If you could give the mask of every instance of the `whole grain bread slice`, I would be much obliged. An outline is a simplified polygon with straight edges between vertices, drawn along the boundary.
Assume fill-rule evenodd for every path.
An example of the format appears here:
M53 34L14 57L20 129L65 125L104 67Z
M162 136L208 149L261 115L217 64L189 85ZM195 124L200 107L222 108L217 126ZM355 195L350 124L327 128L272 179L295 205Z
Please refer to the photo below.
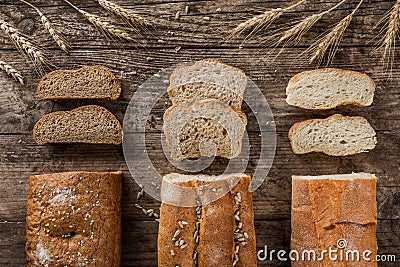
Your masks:
M87 105L68 111L53 112L42 117L35 125L33 131L33 137L38 144L53 143L81 143L104 144L120 144L122 141L122 128L118 120L113 114L103 107L95 105Z
M180 105L174 105L167 109L164 115L164 123L163 128L167 145L170 151L172 159L180 161L186 158L197 158L203 156L211 157L216 156L227 158L232 158L236 157L240 154L242 145L242 140L247 122L246 115L239 109L224 105L221 101L213 99L198 100L190 106ZM216 152L206 143L212 141L216 147Z
M292 149L295 154L303 154L311 152L322 152L329 155L336 156L346 156L368 151L375 148L377 142L376 137L376 132L365 118L361 117L351 117L343 116L339 114L335 114L325 119L312 119L297 123L292 126L289 132L289 139L291 143Z
M170 84L168 89L168 93L171 99L173 104L185 104L187 105L201 99L213 98L219 100L225 104L237 108L241 108L244 93L247 83L247 78L244 72L237 68L227 65L216 59L206 59L197 62L191 66L181 66L176 68L170 77Z
M121 91L121 85L119 81L107 67L97 65L93 66L86 66L77 70L57 70L49 73L44 76L39 83L37 91L40 98L43 99L91 99L95 98L100 99L106 99L115 100L119 98Z
M372 104L376 85L368 75L353 71L330 68L324 68L300 73L291 78L286 89L287 98L286 100L288 104L306 109L313 109L324 110L334 108L342 105L351 104L361 106L368 106Z

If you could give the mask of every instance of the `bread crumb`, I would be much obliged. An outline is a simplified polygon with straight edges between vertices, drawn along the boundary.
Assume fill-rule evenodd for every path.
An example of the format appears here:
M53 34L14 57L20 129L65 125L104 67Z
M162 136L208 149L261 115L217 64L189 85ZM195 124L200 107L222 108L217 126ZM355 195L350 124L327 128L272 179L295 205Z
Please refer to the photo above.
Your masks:
M180 16L180 11L179 11L177 12L176 12L175 16L175 20L179 20Z
M204 19L202 20L209 21L210 21L210 17L206 16L202 18Z

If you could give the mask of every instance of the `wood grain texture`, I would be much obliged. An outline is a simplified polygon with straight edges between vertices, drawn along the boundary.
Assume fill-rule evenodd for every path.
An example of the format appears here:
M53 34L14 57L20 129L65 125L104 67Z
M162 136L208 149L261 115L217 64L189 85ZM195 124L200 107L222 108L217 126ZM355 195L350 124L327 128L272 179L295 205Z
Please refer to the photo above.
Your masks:
M329 173L374 172L378 178L378 237L379 253L400 255L400 184L399 180L400 152L400 68L397 54L391 75L383 72L378 56L370 54L374 44L372 40L380 29L374 29L375 24L395 1L365 1L345 35L332 67L365 72L377 82L377 90L373 106L367 108L347 106L324 112L308 111L286 105L285 88L289 78L299 72L316 68L307 64L305 58L300 55L311 42L334 23L348 14L358 1L352 0L319 21L300 43L288 49L275 61L267 53L276 54L281 48L266 48L264 42L265 36L257 36L239 50L242 39L237 37L227 43L224 39L237 24L267 9L288 5L287 1L233 0L199 1L161 0L115 1L144 15L155 23L157 30L138 38L139 43L115 43L106 39L79 14L60 0L38 0L34 2L71 42L73 48L68 56L59 50L43 28L35 11L18 1L0 0L0 17L12 23L47 50L50 61L59 69L74 69L85 65L100 64L110 67L123 84L122 95L118 101L89 100L49 101L40 100L35 91L40 78L27 60L23 58L5 36L0 32L0 58L19 69L25 77L26 85L22 87L0 71L0 206L0 266L25 266L25 215L28 177L36 174L77 170L92 171L109 171L120 170L124 172L123 213L123 249L122 266L157 266L157 224L134 207L138 188L127 168L121 147L102 145L36 145L31 136L32 127L40 117L52 111L67 110L86 104L99 104L113 112L121 122L130 100L141 84L161 69L184 62L188 62L210 57L219 58L224 62L243 69L263 92L274 114L277 131L277 148L274 163L262 187L253 194L258 250L267 245L269 249L289 249L290 225L291 175L320 175ZM378 146L371 152L343 158L335 158L320 154L293 155L286 133L294 123L305 119L326 117L335 113L365 116L378 133ZM177 171L162 155L160 138L163 112L171 103L165 94L153 109L146 130L147 149L152 162L161 174ZM252 154L246 171L251 174L257 166L260 144L257 122L248 106L243 107L249 118L248 129ZM284 15L278 22L282 25L330 7L338 1L307 1L308 4ZM86 11L107 15L94 1L72 1ZM206 172L217 173L222 171L227 161L217 160ZM158 209L160 203L147 195L142 201L146 208ZM275 261L268 266L289 266L288 262L280 263ZM174 20L177 10L181 13L180 20ZM189 6L189 14L184 14L185 6ZM266 266L266 262L259 262L259 266ZM389 263L381 266L396 266ZM182 47L177 53L175 47Z

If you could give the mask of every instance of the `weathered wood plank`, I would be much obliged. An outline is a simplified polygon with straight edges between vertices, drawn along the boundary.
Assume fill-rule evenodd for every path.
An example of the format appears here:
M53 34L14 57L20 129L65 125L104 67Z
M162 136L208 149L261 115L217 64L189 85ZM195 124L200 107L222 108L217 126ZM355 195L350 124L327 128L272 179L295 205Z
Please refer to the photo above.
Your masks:
M290 5L284 1L245 1L241 0L195 1L134 1L126 1L117 2L131 8L139 13L146 15L153 21L157 29L152 35L145 34L146 40L141 40L138 47L173 47L177 46L190 47L237 47L243 42L243 37L235 38L228 42L224 42L232 29L245 20L270 8L282 7ZM73 47L93 49L108 46L113 43L106 40L77 12L62 1L42 1L34 1L53 22L71 41ZM379 28L373 28L393 4L393 1L366 1L355 16L343 39L343 46L361 45L370 47L374 44L371 40L378 34ZM52 48L56 47L42 26L34 10L21 3L9 0L2 3L1 17L13 22L27 34L31 36L43 47ZM265 44L265 35L269 35L278 28L302 19L308 15L326 10L335 5L335 1L316 2L312 1L284 15L270 30L261 34L249 42L250 46L259 47ZM306 34L304 39L300 41L299 46L307 46L316 38L349 13L359 1L353 0L343 5L335 11L327 15L318 22L310 33ZM97 14L107 15L102 8L94 2L76 4L87 11ZM12 48L10 44L3 39L4 48ZM190 7L190 14L185 14L185 5ZM178 10L181 14L180 19L176 20L175 15ZM124 47L133 47L138 44L124 44ZM205 16L210 17L209 21L204 20ZM166 42L159 43L160 38Z
M157 266L157 240L158 224L155 222L143 222L123 219L123 239L122 262L121 266L133 266L137 267L146 266ZM25 254L24 250L25 240L20 237L25 235L25 222L20 223L9 222L5 223L0 223L0 259L0 266L25 266ZM257 249L262 250L266 244L269 251L273 249L277 251L282 249L288 251L290 244L290 220L283 220L281 221L256 221ZM378 224L377 230L379 254L399 254L400 247L396 244L400 244L400 220L381 220ZM281 263L275 260L272 266L288 266L287 263ZM259 261L259 266L271 266L271 262L265 262ZM395 266L397 265L388 263L383 266Z
M398 163L400 134L379 134L377 139L381 141L376 149L371 152L344 158L335 158L320 154L314 154L295 156L291 151L289 143L285 134L278 134L278 147L273 166L264 183L254 194L254 207L256 220L274 219L290 219L291 175L317 175L335 173L368 172L374 173L379 177L378 184L378 218L383 219L400 219L400 189L398 181ZM121 147L84 145L52 145L40 146L35 144L30 136L0 135L0 146L4 152L4 156L0 162L0 169L2 176L0 183L0 220L15 221L24 221L25 212L27 185L29 176L36 174L76 170L97 171L105 171L122 170L124 174L124 187L123 206L125 210L125 216L131 220L146 220L146 216L134 208L138 188L126 166ZM152 146L147 148L149 155L160 174L177 171L160 153L162 150L158 134L149 134L148 139ZM206 172L215 174L223 171L226 163L222 160L217 160ZM257 152L250 156L247 172L251 174L257 165ZM142 202L149 208L158 208L160 203L147 196ZM256 139L250 136L250 141L256 149L259 144ZM153 177L151 172L143 174L147 177Z

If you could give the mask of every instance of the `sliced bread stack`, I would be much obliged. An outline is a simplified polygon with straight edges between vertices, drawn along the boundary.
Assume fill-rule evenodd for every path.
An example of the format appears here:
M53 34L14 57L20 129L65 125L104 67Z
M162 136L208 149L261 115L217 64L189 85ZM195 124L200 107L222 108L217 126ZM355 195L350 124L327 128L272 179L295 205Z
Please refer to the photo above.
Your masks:
M290 80L286 90L288 104L306 109L317 110L325 110L335 108L342 105L351 104L362 106L368 106L372 104L375 90L375 83L368 75L357 72L330 68L318 70L308 71L296 75ZM295 154L303 154L311 152L322 152L329 155L336 156L345 156L352 155L367 151L375 148L377 142L375 131L366 119L362 117L346 117L339 114L336 114L326 119L316 119L300 122L293 125L289 132L289 139L291 143L292 149Z
M244 92L247 84L247 78L242 70L227 65L215 59L207 59L195 63L194 65L177 67L171 75L168 92L173 104L164 114L164 124L163 128L167 144L173 160L182 160L186 158L193 158L218 156L226 158L235 158L241 153L242 140L247 122L246 116L241 109Z
M109 111L101 106L93 105L87 105L68 111L53 112L42 117L35 125L33 131L33 137L38 144L53 143L80 143L103 144L113 144L117 145L121 143L123 131L120 123L116 117ZM121 84L108 68L101 66L87 66L77 70L57 70L47 74L40 81L38 87L38 94L41 99L59 100L68 99L104 99L115 100L119 98L121 91Z

